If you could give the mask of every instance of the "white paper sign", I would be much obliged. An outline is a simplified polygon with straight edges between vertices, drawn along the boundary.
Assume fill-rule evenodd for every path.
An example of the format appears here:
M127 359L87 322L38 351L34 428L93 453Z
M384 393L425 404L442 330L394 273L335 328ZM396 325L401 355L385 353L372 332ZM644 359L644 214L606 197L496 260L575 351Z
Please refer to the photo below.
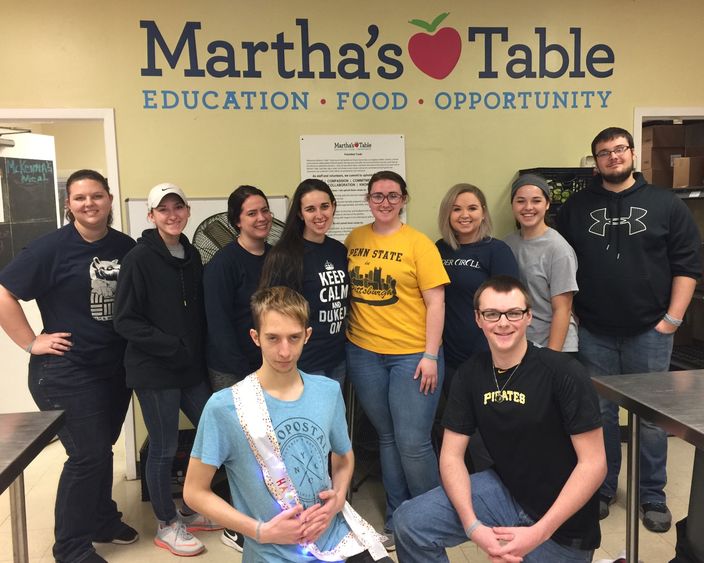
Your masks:
M342 241L353 228L373 221L366 199L368 179L375 173L382 170L394 171L405 178L405 152L404 135L397 135L306 135L300 137L301 179L318 178L328 183L338 201L334 223L327 235ZM405 220L405 210L401 219Z

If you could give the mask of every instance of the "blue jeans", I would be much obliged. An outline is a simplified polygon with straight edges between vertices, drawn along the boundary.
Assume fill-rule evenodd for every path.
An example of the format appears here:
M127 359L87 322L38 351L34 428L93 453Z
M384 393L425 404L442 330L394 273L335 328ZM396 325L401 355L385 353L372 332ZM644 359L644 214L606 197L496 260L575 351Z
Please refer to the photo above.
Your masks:
M440 563L449 561L445 549L468 541L458 514L440 485L429 492L404 503L395 513L395 536L398 559L403 563ZM534 522L517 503L492 469L470 475L472 504L476 517L487 526L531 526ZM587 551L561 545L549 539L523 558L524 563L556 563L577 561L588 563L592 561L593 550Z
M435 392L427 395L420 392L420 380L414 380L413 376L423 353L396 355L376 354L348 342L347 347L347 359L348 375L363 409L379 435L379 447L383 484L387 495L386 529L393 531L393 513L404 501L424 493L440 484L437 459L431 444L431 430L443 382L444 372L444 363L441 349L438 362L438 386Z
M192 387L159 389L143 388L135 389L138 398L149 437L149 452L145 470L150 499L156 517L160 522L171 523L177 516L171 488L171 472L174 458L177 451L179 430L179 410L183 411L192 424L197 427L203 409L211 394L208 384L204 381Z
M112 498L113 464L112 447L119 437L131 396L131 390L126 388L123 365L79 366L60 356L31 356L28 377L29 389L36 404L41 411L63 409L65 413L65 425L57 432L68 457L59 479L55 508L55 541L52 553L57 562L79 562L93 552L92 540L110 538L119 527L122 516Z
M673 336L660 333L653 329L634 337L614 337L595 334L580 326L579 331L579 358L593 375L610 375L668 371L673 343ZM667 440L666 433L660 428L647 420L641 419L640 444L640 503L665 502L664 487L666 483ZM608 497L615 497L621 462L621 447L617 405L600 397L600 404L603 422L603 429L608 470L606 478L599 492Z

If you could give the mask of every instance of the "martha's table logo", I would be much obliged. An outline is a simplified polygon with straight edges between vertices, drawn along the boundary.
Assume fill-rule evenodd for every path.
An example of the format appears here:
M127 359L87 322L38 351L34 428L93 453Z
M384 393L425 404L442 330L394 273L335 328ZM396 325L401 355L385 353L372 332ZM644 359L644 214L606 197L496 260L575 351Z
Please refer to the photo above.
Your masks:
M450 27L444 27L436 32L437 27L450 13L443 13L438 16L430 23L416 19L410 21L411 24L424 28L428 33L417 33L410 38L408 44L408 51L410 59L417 68L429 76L438 79L443 79L449 75L455 67L460 58L462 47L462 42L458 31Z
M337 91L329 107L339 110L404 110L411 104L423 105L429 93L434 108L458 110L593 109L606 109L611 90L588 88L583 81L576 82L573 89L550 89L550 79L606 79L613 75L616 55L609 45L597 42L585 47L582 27L568 27L570 39L562 44L553 38L565 29L533 28L533 42L512 42L510 28L502 26L470 26L466 28L464 51L479 50L481 65L477 68L462 64L463 46L462 34L455 27L439 25L447 22L450 13L441 13L430 22L414 18L408 23L424 29L409 36L406 50L398 43L385 40L378 25L370 24L358 42L330 44L314 40L308 18L295 18L296 32L274 31L269 38L249 38L237 41L220 38L206 38L202 22L186 21L178 36L164 35L155 20L141 20L140 27L146 31L146 63L139 72L146 79L177 73L194 80L191 90L142 89L144 109L304 110L327 106L329 94L317 96L305 87L314 87L320 79L334 81L346 87ZM348 89L349 82L361 84L373 77L392 83L407 73L416 72L431 78L434 85L461 75L477 78L477 85L490 88L465 91L438 89L430 92L419 86L411 93L391 89L374 92ZM273 90L256 89L250 79L281 79L281 86ZM490 89L494 79L516 80L517 89ZM200 88L199 79L221 79L225 89ZM546 88L521 87L525 79L544 79ZM296 80L297 89L286 89L289 80ZM238 89L241 80L245 89Z
M371 151L373 147L371 142L359 141L352 142L334 142L333 150L337 151L360 150L367 151Z

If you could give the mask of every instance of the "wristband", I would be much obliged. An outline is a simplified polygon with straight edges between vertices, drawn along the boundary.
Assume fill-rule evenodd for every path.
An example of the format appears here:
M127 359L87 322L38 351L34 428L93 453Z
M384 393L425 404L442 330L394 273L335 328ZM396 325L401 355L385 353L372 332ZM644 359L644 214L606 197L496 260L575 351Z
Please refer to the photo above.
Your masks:
M427 352L425 352L422 354L422 358L431 360L436 361L439 359L438 355L434 355Z
M260 543L260 530L262 525L262 521L260 520L259 520L256 527L255 537L255 541L258 543Z
M465 531L467 538L471 540L471 536L474 531L480 526L482 525L482 522L478 519L476 519L473 524L470 525Z
M25 352L29 353L30 355L34 344L36 340L36 338L32 340L26 348L24 348Z
M667 313L666 313L663 318L668 323L674 326L678 327L682 325L683 321L682 319L677 319L671 316Z

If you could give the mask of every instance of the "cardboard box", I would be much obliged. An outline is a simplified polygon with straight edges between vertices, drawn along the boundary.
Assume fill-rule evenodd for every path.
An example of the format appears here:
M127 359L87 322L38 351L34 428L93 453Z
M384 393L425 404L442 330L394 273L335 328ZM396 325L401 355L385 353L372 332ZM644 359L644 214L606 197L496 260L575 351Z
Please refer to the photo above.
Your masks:
M663 170L672 168L675 158L684 157L684 146L670 147L654 147L649 144L643 144L640 164L643 169L649 168L655 170Z
M685 127L682 125L655 125L653 126L645 126L642 130L642 145L649 144L654 148L667 147L683 147L685 144Z
M657 186L664 188L672 188L673 174L673 169L661 170L654 170L649 168L640 170L648 183Z
M683 188L695 186L704 186L704 156L698 156L696 157L685 157L675 159L673 170L673 188Z
M695 147L696 146L704 146L704 122L698 122L685 125L685 139L684 143L686 147L689 146Z

